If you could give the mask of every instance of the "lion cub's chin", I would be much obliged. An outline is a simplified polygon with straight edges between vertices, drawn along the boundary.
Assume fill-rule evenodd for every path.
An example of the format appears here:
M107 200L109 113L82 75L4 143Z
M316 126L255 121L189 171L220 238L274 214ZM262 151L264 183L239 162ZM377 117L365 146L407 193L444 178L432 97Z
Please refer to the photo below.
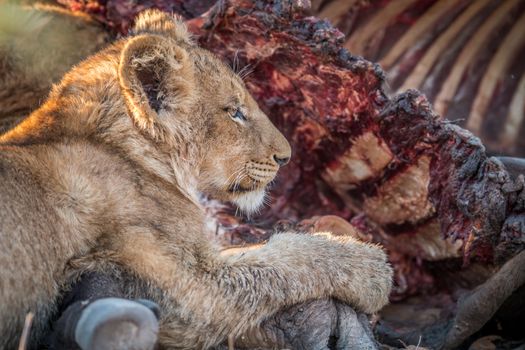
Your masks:
M240 210L249 215L255 212L263 205L266 194L265 188L239 194L236 197L233 201Z

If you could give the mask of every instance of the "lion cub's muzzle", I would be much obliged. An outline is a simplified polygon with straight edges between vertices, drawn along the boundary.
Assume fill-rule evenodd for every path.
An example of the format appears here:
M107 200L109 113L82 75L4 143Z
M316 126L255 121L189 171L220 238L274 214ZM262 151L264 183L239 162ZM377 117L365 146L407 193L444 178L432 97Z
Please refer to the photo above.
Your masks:
M249 160L251 161L246 162L240 171L233 172L237 175L229 185L228 191L231 193L245 193L264 189L275 177L280 167L275 163L270 163L272 162Z
M247 174L250 179L257 183L260 183L261 185L265 185L270 182L274 179L279 169L279 165L274 164L276 163L253 161L255 160L250 160L246 165L245 169Z

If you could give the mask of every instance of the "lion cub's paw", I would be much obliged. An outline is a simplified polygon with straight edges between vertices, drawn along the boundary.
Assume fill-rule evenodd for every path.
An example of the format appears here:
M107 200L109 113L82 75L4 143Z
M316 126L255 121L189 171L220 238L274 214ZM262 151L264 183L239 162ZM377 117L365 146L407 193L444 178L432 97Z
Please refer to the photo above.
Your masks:
M391 289L393 272L386 255L380 246L360 241L350 236L334 236L329 233L302 234L286 233L274 234L266 247L275 252L275 256L267 257L268 260L280 260L285 262L287 267L305 275L304 279L316 284L318 297L334 297L365 313L374 313L388 303L388 299Z
M326 238L329 245L327 249L331 251L333 255L328 261L328 272L331 276L335 297L349 304L366 313L375 313L387 304L392 285L393 270L387 259L387 255L379 245L366 243L349 236L333 236L327 233L316 233L315 236Z

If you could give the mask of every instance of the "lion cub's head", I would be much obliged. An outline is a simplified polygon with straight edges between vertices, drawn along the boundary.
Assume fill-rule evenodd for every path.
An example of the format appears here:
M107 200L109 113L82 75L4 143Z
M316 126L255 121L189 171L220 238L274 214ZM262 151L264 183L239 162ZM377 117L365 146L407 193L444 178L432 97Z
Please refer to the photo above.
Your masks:
M144 135L159 144L159 148L171 155L175 176L188 187L191 182L196 190L218 199L235 202L241 209L250 212L258 208L263 202L267 184L274 179L279 167L287 163L291 153L290 146L284 137L272 124L247 91L242 81L230 68L211 53L194 45L184 25L172 17L159 11L146 11L137 18L133 34L125 43L119 62L119 80L129 113Z

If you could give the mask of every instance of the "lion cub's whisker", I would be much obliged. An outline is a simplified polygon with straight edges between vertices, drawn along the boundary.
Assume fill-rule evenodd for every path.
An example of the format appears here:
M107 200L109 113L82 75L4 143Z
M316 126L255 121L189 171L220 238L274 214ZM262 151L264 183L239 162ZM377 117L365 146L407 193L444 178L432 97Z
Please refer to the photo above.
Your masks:
M239 174L243 172L245 170L244 167L243 167L236 170L230 175L226 181L226 186L229 187L230 187L230 180L234 179L233 183L235 183L235 180Z

